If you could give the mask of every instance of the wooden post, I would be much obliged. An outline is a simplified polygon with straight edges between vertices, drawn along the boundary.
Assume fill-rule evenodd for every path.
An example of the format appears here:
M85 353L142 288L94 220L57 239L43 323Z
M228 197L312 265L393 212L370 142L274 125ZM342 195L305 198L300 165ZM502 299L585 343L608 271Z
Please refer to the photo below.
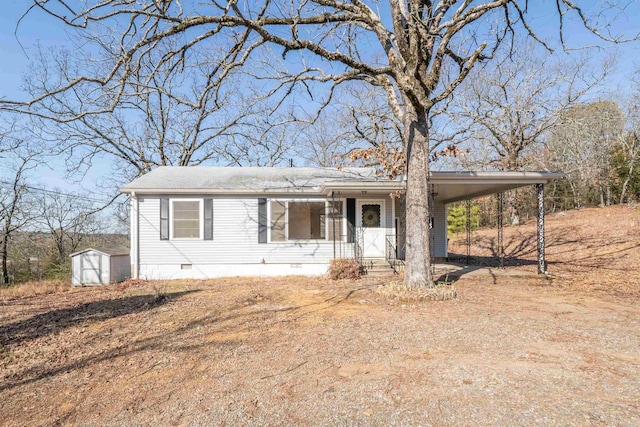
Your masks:
M544 184L536 184L538 213L537 218L537 233L538 255L538 274L546 274L545 247L545 240L544 219L545 215L544 210Z

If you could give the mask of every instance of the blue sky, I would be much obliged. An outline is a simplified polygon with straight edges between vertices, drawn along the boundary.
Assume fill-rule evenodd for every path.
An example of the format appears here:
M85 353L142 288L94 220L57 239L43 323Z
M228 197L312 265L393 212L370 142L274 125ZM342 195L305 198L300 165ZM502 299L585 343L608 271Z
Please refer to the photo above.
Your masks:
M31 2L27 0L4 0L0 17L0 98L24 99L26 95L22 94L20 90L22 75L29 70L29 54L33 54L36 43L46 46L58 46L69 45L70 33L58 22L37 11L30 13L22 23L14 35L17 20ZM625 83L632 70L640 65L640 42L634 42L593 52L595 56L600 55L612 50L617 51L620 59L617 72L610 77L606 91L625 90ZM557 19L552 11L555 2L550 0L529 1L532 11L531 23L544 38L555 39L557 34ZM640 2L633 2L618 18L612 32L628 37L640 32ZM66 184L63 178L62 165L52 164L53 170L46 168L39 170L39 183L70 189L79 184ZM597 41L579 25L568 21L567 36L570 46L579 46L590 45ZM91 189L95 180L109 171L109 165L97 165L85 178L82 184ZM591 2L594 8L602 2Z

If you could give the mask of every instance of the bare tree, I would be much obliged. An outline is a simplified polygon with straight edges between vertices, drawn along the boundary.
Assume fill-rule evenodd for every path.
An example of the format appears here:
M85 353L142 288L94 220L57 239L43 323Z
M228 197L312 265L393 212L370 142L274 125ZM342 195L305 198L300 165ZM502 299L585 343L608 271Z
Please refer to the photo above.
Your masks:
M612 204L612 177L610 161L612 149L624 140L625 115L618 105L611 101L600 101L587 104L576 105L563 112L554 127L553 132L547 142L547 162L550 167L559 169L564 171L573 195L575 208L579 208L587 202L596 202L603 206Z
M631 197L637 199L640 194L638 190L640 183L638 169L640 166L640 132L638 129L638 124L633 123L634 127L620 141L619 145L614 149L613 158L614 161L618 161L622 164L617 165L616 172L618 176L622 181L619 189L618 203L622 204L630 198L628 192L635 180L636 193Z
M341 167L349 165L367 165L382 168L381 159L371 158L367 161L356 161L354 154L360 150L381 145L402 149L402 124L398 121L389 108L384 91L370 85L359 84L336 89L335 102L323 110L315 117L309 117L307 121L301 124L299 154L305 160L306 164L327 167Z
M26 181L26 177L29 171L38 165L37 153L28 150L23 146L19 146L3 158L3 166L10 168L10 178L0 178L0 248L2 268L2 283L7 285L10 280L8 269L8 260L9 246L15 233L23 229L32 222L36 215Z
M561 113L572 106L576 105L606 77L611 65L610 59L594 66L585 55L562 59L546 58L547 54L538 45L529 41L519 43L500 53L494 62L475 70L465 82L448 112L458 118L460 125L469 129L464 135L470 142L471 152L476 154L464 159L467 164L473 163L474 168L512 171L527 170L542 151L545 137L556 122ZM507 203L511 222L514 226L521 221L516 191L507 192Z
M623 105L626 105L628 127L627 134L621 139L618 147L616 147L617 153L622 163L618 171L618 175L622 178L622 184L619 193L619 203L621 204L627 199L629 187L633 180L637 178L640 165L640 80L634 79L635 86L630 98L625 101Z
M25 103L3 101L4 106L65 121L77 120L94 112L113 111L129 87L139 88L138 81L149 82L157 71L163 69L179 72L191 62L190 55L199 46L212 48L211 54L200 62L214 82L222 82L234 69L252 65L250 59L276 58L274 51L281 54L283 68L262 76L273 81L264 88L269 95L288 97L300 87L324 99L317 101L320 110L330 102L336 87L354 80L377 86L385 91L390 109L402 125L407 177L406 209L407 247L405 280L410 287L431 286L428 219L430 210L428 191L430 143L429 116L435 105L449 98L477 63L490 58L494 51L520 28L541 43L545 43L527 22L527 0L455 1L392 0L388 3L365 3L359 0L341 2L332 0L288 1L238 1L183 4L177 1L140 0L134 3L115 0L89 0L74 8L68 1L38 1L33 5L79 31L92 31L93 47L105 53L98 69L79 74L49 89ZM555 0L561 40L564 45L563 22L572 13L591 31L602 38L615 41L598 26L625 7L605 3L592 19L581 7L568 0ZM59 114L39 111L38 107L59 96L81 90L90 98L94 89L110 90L110 95L97 104ZM317 85L323 83L329 84L324 90ZM169 47L157 54L164 45Z
M60 265L67 264L68 256L72 253L80 249L85 240L93 234L105 232L96 216L104 207L104 203L97 203L102 206L96 207L96 201L83 194L69 194L56 189L43 191L39 200L39 228L49 233L56 250L56 262Z
M277 164L290 148L289 140L281 137L283 127L290 122L282 112L275 114L258 90L240 79L236 72L229 70L223 77L210 73L199 64L201 58L194 53L193 63L178 73L167 64L152 69L152 63L141 64L138 72L127 77L127 83L115 93L109 88L100 88L96 91L86 85L70 84L68 77L80 72L82 52L58 49L48 52L39 51L31 72L24 81L29 94L34 97L51 91L52 79L66 78L69 89L44 99L30 110L41 122L41 138L50 140L56 152L66 156L68 170L76 174L82 174L92 165L96 158L102 160L106 157L117 165L116 186L147 172L158 166L180 166L199 165L212 162L245 165L251 164L270 165ZM153 54L155 60L171 51L171 47L159 44ZM112 43L106 47L111 54L116 47ZM270 157L266 162L251 161L263 157Z

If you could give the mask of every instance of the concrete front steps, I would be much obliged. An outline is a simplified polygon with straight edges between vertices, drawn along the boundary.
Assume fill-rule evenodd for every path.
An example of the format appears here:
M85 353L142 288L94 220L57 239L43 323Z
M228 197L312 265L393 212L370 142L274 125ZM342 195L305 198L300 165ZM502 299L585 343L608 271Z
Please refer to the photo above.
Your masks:
M387 260L383 258L365 258L362 262L364 271L367 276L372 277L392 277L396 275L396 273L391 266Z

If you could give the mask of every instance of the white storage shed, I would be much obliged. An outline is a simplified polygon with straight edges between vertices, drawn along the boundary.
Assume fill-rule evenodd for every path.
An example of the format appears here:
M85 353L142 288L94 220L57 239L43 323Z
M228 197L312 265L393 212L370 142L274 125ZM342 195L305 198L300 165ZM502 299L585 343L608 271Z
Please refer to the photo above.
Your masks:
M72 259L72 286L104 285L121 282L131 277L130 271L131 269L129 248L111 248L99 249L89 248L69 255Z

